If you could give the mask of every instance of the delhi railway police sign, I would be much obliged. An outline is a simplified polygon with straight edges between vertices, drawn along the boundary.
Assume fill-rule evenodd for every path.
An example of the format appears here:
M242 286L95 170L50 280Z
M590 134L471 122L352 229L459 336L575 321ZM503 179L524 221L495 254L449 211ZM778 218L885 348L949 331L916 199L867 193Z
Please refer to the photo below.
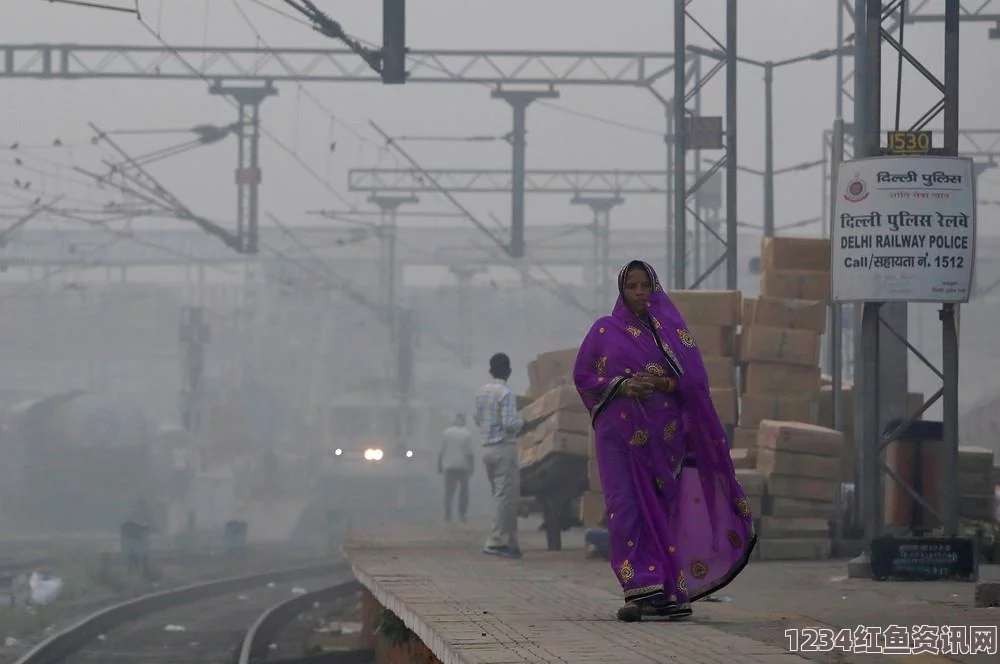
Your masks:
M847 161L840 165L831 235L832 269L832 299L836 302L919 302L960 303L969 301L973 281L976 229L976 199L972 159L961 157L912 156L884 156Z

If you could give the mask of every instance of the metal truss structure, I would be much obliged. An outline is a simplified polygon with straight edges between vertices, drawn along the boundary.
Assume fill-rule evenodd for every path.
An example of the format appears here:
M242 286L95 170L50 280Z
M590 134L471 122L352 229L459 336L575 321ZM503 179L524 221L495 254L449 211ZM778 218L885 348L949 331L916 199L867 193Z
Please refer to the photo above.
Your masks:
M673 99L665 104L668 111L668 151L673 183L668 224L668 254L672 243L672 273L666 287L673 289L698 288L721 265L725 264L725 289L738 289L737 214L737 0L726 0L726 26L724 43L711 34L687 9L692 0L674 0L674 46L675 62ZM699 75L691 87L687 84L688 56L687 27L690 21L707 36L723 56L703 76ZM717 230L718 224L709 224L700 215L694 198L699 189L713 178L725 168L725 228L724 235ZM707 231L724 248L703 272L699 264L689 279L687 243L689 214L694 218L695 229ZM723 117L702 117L699 91L723 68L726 73L726 109ZM722 150L722 156L690 186L686 183L688 150L694 152L695 163L700 164L701 150ZM701 62L696 47L692 65L700 70ZM701 255L700 246L695 254Z
M893 304L874 302L855 306L860 312L860 333L855 335L855 357L854 428L859 454L855 461L861 522L866 543L881 535L884 528L882 474L898 484L930 514L939 518L946 535L956 536L959 523L957 493L958 425L958 352L956 306L944 303L941 308L943 361L940 370L907 341L907 303ZM903 91L903 123L921 129L943 113L943 145L935 154L958 155L960 147L958 108L959 76L959 30L963 12L961 0L944 0L944 66L925 66L890 32L889 25L910 24L928 2L919 3L913 12L907 12L907 0L894 0L884 4L879 0L856 0L854 5L855 63L853 98L853 158L882 155L882 56L885 44L942 92L942 98L929 109L911 113L905 102L905 86L896 89ZM941 469L941 504L932 506L925 497L885 463L885 448L916 418L943 396L944 465ZM913 414L907 409L908 375L907 366L910 351L943 379L943 386ZM833 350L835 413L836 425L842 424L839 348L835 342ZM839 319L839 307L835 307L834 319ZM943 77L931 73L943 69ZM868 563L864 556L856 562Z
M845 72L845 68L854 58L848 53L842 51L837 53L836 78L836 118L844 118L844 106L853 104L856 96L853 87L854 71ZM998 26L989 33L991 39L1000 39L1000 14L986 14L987 10L1000 9L1000 0L961 0L959 9L961 22L995 22ZM931 0L910 0L904 20L906 24L943 22L945 15L933 12ZM845 35L845 27L854 26L857 3L850 0L839 0L837 20L837 45L843 45L847 42L854 42L855 34ZM883 13L886 31L891 34L899 28L900 18L898 14L884 9L893 3L884 3ZM850 150L852 137L849 131L845 135L845 146L847 158L854 154Z
M588 274L592 287L595 309L610 299L613 267L610 263L610 238L611 210L625 202L624 195L668 195L673 188L672 174L667 171L639 170L587 170L531 169L522 171L520 194L559 194L571 196L571 204L588 206L592 213L591 230L594 236L592 268ZM349 191L368 193L372 195L414 195L420 193L437 193L443 190L451 194L517 193L519 179L514 170L494 169L392 169L364 168L350 170L348 174ZM700 196L701 210L710 209L717 213L720 194L713 196ZM695 264L700 265L700 253L694 251ZM689 173L689 177L698 177L699 173Z
M268 95L276 93L273 84L279 81L308 82L382 82L382 77L351 49L266 48L49 44L0 45L0 79L87 80L204 80L238 103L241 141L238 169L239 228L245 228L248 237L240 241L251 252L256 250L257 201L261 170L254 157L258 153L260 104ZM513 110L512 152L513 172L510 255L517 257L524 254L524 189L526 110L535 99L559 97L555 86L615 86L650 89L672 69L673 54L661 52L518 51L416 50L409 52L408 83L453 83L493 85L492 97L507 102ZM504 89L512 85L540 85L546 89ZM253 82L263 87L232 86L233 82Z
M511 192L515 186L512 170L502 169L427 169L423 171L412 169L357 168L348 170L348 191L371 193L435 193L440 188L434 183L453 193L490 193ZM612 195L637 194L665 194L668 190L669 172L653 170L597 170L529 169L524 172L524 193Z
M823 236L827 237L829 232L830 212L829 199L831 170L826 170L832 155L841 150L845 159L853 158L854 151L853 138L854 124L847 121L842 132L829 129L823 131L822 150L824 161L821 189L824 217ZM960 145L960 155L986 158L991 163L1000 151L1000 130L959 129L959 138L966 145ZM853 104L855 98L853 70L845 72L845 67L853 58L846 49L838 49L836 53L836 102L835 118L845 118L844 108ZM1000 14L987 14L987 10L1000 8L1000 0L961 0L959 9L961 22L996 22L997 28L989 32L991 40L1000 38ZM939 23L943 21L943 14L932 13L931 0L911 1L904 20L904 24ZM842 46L854 41L854 33L846 36L845 27L854 25L856 5L849 0L840 0L838 4L837 25L837 43ZM883 9L886 31L890 34L899 28L900 21L899 13L887 12ZM991 134L993 139L988 146L984 146L983 139ZM837 141L838 147L834 147L835 133L842 138Z
M381 83L381 77L349 49L210 47L184 46L168 48L156 46L50 44L0 45L0 78L51 79L75 80L88 79L107 79L182 80L199 79L239 81L358 82ZM413 50L409 53L409 83L447 83L482 84L494 86L515 84L592 86L607 85L649 87L671 70L672 54L659 52L520 51Z

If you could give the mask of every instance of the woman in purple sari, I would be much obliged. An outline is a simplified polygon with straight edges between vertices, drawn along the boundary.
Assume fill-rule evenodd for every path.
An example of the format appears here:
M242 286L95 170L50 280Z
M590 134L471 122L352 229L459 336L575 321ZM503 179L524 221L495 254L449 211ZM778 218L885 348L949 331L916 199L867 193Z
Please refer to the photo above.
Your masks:
M684 320L662 288L653 269L642 261L631 261L618 274L619 297L611 315L597 319L581 345L574 369L574 383L591 415L596 437L597 460L606 503L612 566L624 591L625 604L618 612L618 619L632 622L646 618L682 619L691 615L691 604L729 584L747 563L756 541L749 504L735 475L725 431L711 401L707 375L698 347Z

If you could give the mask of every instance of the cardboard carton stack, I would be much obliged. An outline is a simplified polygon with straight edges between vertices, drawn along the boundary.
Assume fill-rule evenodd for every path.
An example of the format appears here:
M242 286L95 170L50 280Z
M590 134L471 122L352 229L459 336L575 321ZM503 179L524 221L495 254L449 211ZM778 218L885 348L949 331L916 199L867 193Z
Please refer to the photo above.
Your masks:
M819 301L829 301L831 288L830 260L831 256L830 243L828 239L786 237L763 237L761 249L761 296L776 298Z
M703 357L708 373L713 402L724 425L731 426L737 423L737 395L734 370L736 350L736 330L741 321L742 307L742 297L740 291L681 291L670 291L669 296L684 317Z
M764 419L817 423L817 398L820 391L820 337L825 332L829 291L829 240L769 237L763 239L761 256L762 276L762 297L744 300L740 338L741 388L742 393L739 426L734 434L734 447L751 449L756 446L758 425ZM754 453L748 451L748 465Z
M563 385L572 385L571 376L578 351L577 347L560 350L552 351L541 354L527 364L527 370L529 381L529 392L527 396L536 399L553 388Z
M518 437L519 464L522 468L536 463L552 452L562 452L587 457L589 440L592 435L589 416L576 390L568 376L572 371L577 352L575 348L541 354L528 365L530 387L528 396L519 398L519 405L526 403L519 412L522 419L535 424Z
M994 521L996 517L996 498L993 474L994 452L988 449L963 445L959 450L958 470L959 476L959 512L962 517L973 520Z
M606 527L606 508L596 460L596 446L592 436L589 442L588 459L588 491L581 497L579 518L585 528Z
M766 478L766 493L760 521L759 556L761 560L815 560L829 558L831 549L829 522L835 511L838 466L843 444L842 433L827 428L796 422L787 422L764 419L759 424L757 447L756 470Z

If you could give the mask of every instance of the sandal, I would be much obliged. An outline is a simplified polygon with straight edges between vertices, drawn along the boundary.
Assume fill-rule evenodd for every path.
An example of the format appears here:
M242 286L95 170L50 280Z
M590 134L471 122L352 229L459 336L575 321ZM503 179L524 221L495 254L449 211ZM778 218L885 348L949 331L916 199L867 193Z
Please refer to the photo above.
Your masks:
M643 607L636 601L629 601L617 611L617 619L624 622L638 622L642 620L643 614Z
M694 614L690 603L676 604L678 603L672 603L664 609L662 615L672 621L676 621L685 620L689 618Z
M644 619L668 619L672 620L691 615L690 605L687 605L687 613L674 602L667 600L661 595L655 595L647 598L628 601L617 611L617 619L626 622L638 622Z

